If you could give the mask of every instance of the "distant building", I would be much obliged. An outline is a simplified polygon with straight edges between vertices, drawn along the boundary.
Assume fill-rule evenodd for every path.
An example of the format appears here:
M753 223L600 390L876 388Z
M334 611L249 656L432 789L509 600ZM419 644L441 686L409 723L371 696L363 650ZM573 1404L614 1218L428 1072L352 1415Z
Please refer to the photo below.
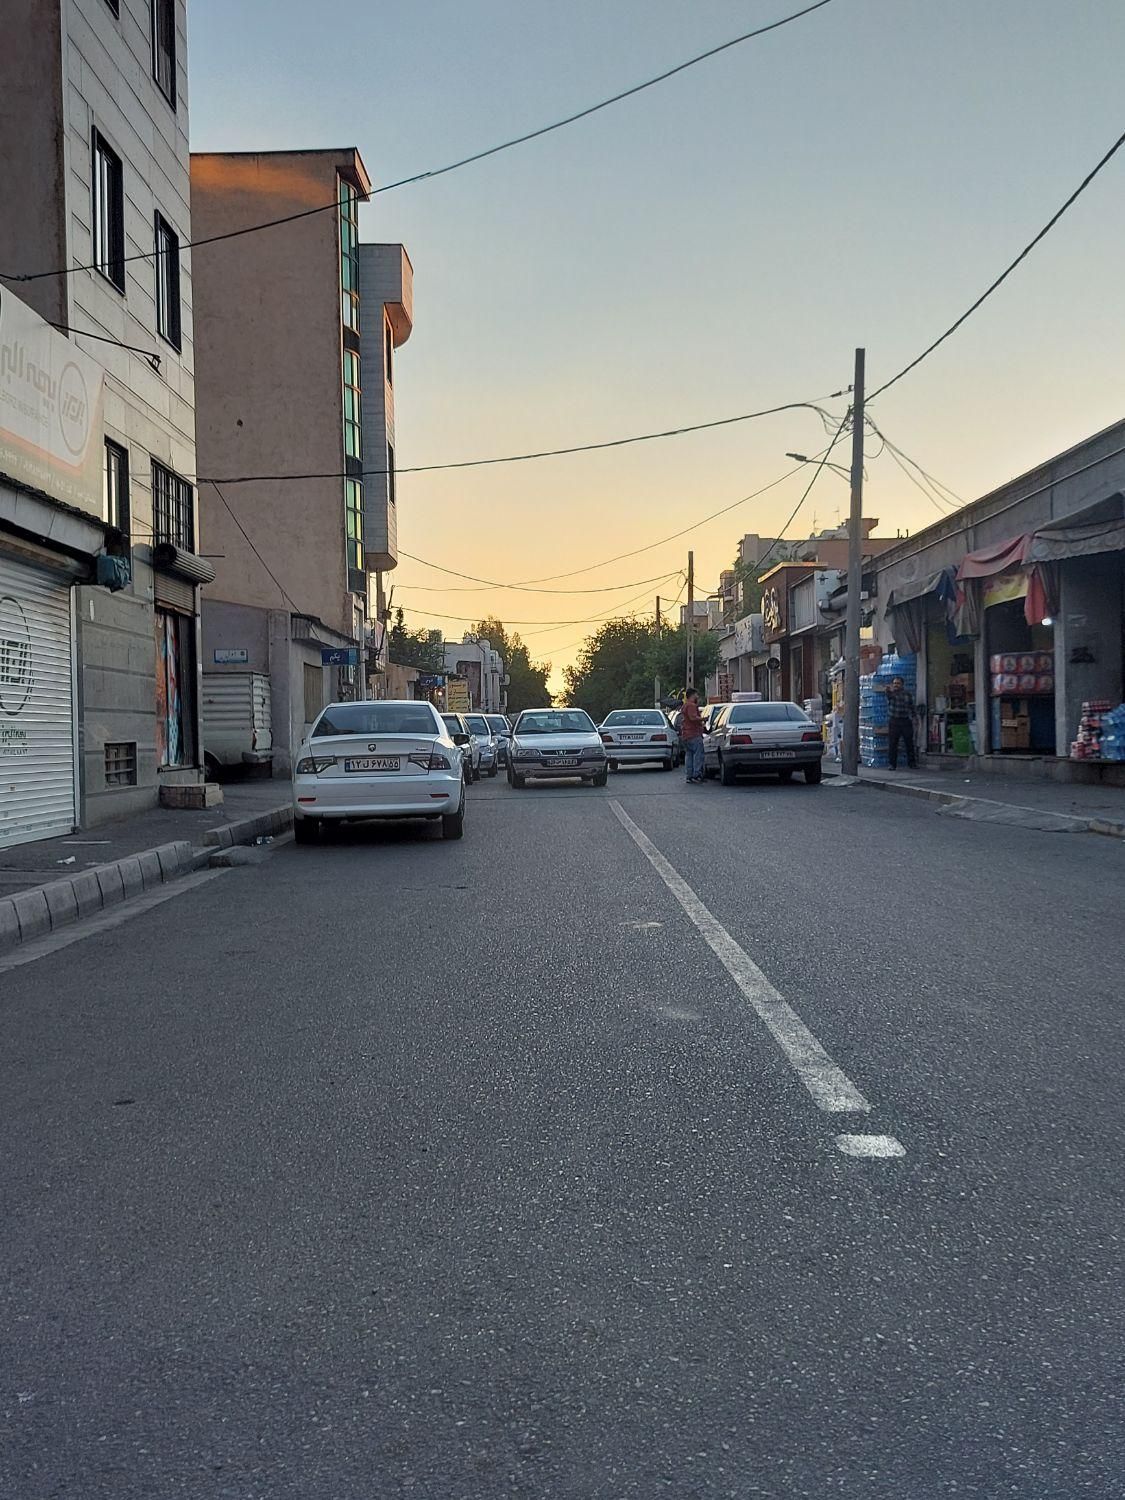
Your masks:
M190 238L186 0L6 0L0 51L0 264L18 273L60 272L32 281L0 284L0 381L7 394L0 416L0 846L57 834L156 804L161 785L200 780L199 586L212 576L201 547L193 477L196 473L192 264L182 247ZM41 382L33 393L25 389L32 364Z

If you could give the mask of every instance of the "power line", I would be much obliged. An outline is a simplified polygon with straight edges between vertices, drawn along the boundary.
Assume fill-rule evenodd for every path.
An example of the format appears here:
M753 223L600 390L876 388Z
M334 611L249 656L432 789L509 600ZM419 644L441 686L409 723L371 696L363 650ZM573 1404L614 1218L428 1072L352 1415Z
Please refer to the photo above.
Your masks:
M883 442L883 448L910 481L944 517L965 503L949 491L950 498L941 492L944 488L887 438L868 417L867 424Z
M1125 133L1121 133L1115 142L1043 227L1007 267L952 325L911 361L867 398L868 403L886 391L913 370L964 324L967 320L1002 284L1052 229L1125 143Z
M829 446L818 455L818 462L808 485L787 519L778 536L756 564L757 573L760 577L763 564L776 549L785 536L786 532L803 506L819 476L826 464L828 456L840 440L848 423L851 412L850 408L841 421L835 436Z
M231 518L263 568L272 580L285 600L296 615L304 613L290 596L260 552L217 484L209 481Z
M372 190L367 197L372 198L400 188L445 175L561 129L668 80L682 72L745 42L781 28L826 6L832 0L817 0L804 8L773 22L742 34L692 57L659 74L560 119L439 167L411 175ZM193 249L291 223L322 213L338 210L338 199L333 202L238 229L186 242L180 246L180 250ZM96 263L45 271L14 275L0 274L3 279L15 282L27 282L100 269ZM161 251L133 253L116 261L119 265L154 259Z
M161 356L158 352L129 344L112 337L98 334L74 328L63 322L51 322L50 326L69 336L89 339L109 344L140 355L146 359L155 373L159 374L161 361Z
M579 646L583 645L591 638L587 635L576 641L559 645L547 646L539 648L547 654L551 655L572 650ZM669 610L674 611L686 588L686 574L681 574L680 588L671 605Z
M464 587L444 585L406 585L396 582L395 586L397 590L439 592L479 592L487 590L517 590L538 593L571 595L576 594L602 594L662 581L667 575L662 575L650 579L634 580L617 585L606 585L595 588L554 589L529 587L525 585L496 583L478 579L474 585ZM423 559L400 549L400 555L428 567L437 567ZM455 576L470 578L474 576L447 569L439 569Z
M583 618L551 621L533 620L503 620L504 625L524 626L528 625L543 626L545 630L529 632L532 635L544 633L553 628L584 624L611 617L617 609L626 609L633 600L625 600L604 614ZM444 620L453 620L459 622L471 621L473 617L453 615L416 608L412 613L425 615L430 618ZM662 582L669 578L676 577L678 573L669 573L658 579L649 582ZM644 597L638 594L637 598Z
M514 463L621 447L735 424L792 410L814 410L824 419L824 414L818 402L799 401L751 412L665 430L609 440L504 456L406 467L394 465L394 475L430 472ZM332 480L358 477L346 470L300 473L270 473L233 476L197 476L195 483L218 483L228 485L265 482ZM392 471L387 468L364 468L359 477L383 476ZM825 401L849 394L849 387L818 399Z
M952 513L954 508L952 502L948 500L939 501L934 495L911 470L894 449L888 443L885 450L899 469L924 496L943 518Z
M963 507L967 502L949 487L937 479L907 454L897 445L887 440L880 431L879 435L887 446L921 475L933 489L940 500L947 500L956 507ZM869 425L874 426L868 418Z

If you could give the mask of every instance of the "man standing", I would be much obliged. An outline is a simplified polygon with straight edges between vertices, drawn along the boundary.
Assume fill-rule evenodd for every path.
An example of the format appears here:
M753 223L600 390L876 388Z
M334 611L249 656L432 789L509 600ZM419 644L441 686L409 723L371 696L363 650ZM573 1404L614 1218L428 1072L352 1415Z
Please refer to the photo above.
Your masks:
M682 713L682 725L680 731L684 749L686 777L687 783L701 783L704 779L704 727L696 690L692 688L686 692Z
M906 750L907 764L910 769L917 769L914 729L915 705L913 695L905 688L904 679L896 675L886 693L889 714L888 735L889 764L891 769L897 769L899 740L903 741Z

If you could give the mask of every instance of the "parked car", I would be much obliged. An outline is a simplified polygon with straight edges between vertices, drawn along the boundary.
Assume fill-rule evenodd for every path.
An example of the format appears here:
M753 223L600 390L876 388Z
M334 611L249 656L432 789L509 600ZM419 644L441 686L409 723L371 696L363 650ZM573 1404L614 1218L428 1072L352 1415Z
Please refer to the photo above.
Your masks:
M508 719L502 714L489 714L485 716L493 732L497 745L497 757L499 766L506 766L508 746L511 734L511 725Z
M427 702L391 700L329 704L318 716L299 750L293 779L294 833L297 843L313 842L328 823L371 819L388 820L419 819L440 820L444 839L460 839L464 833L465 783L461 753L437 711Z
M478 740L480 748L480 772L491 777L496 777L499 763L497 741L486 715L479 713L469 713L462 716L470 731Z
M607 781L606 749L590 716L579 709L556 708L523 711L516 720L509 745L508 780L510 787L522 789L528 779L579 779L597 786L605 786Z
M480 749L479 740L471 733L461 714L448 712L440 715L453 741L461 751L464 764L465 778L469 784L480 779Z
M599 727L600 738L605 746L609 770L616 771L621 764L659 763L664 771L670 771L675 763L675 735L661 709L611 710Z
M684 748L679 726L678 717L665 711L664 715L669 727L672 737L674 766L682 765L685 759Z
M724 707L704 741L705 774L717 775L724 785L731 785L740 774L777 774L783 782L790 780L795 770L803 770L806 782L815 784L821 782L824 742L820 730L797 704L790 702L734 703Z

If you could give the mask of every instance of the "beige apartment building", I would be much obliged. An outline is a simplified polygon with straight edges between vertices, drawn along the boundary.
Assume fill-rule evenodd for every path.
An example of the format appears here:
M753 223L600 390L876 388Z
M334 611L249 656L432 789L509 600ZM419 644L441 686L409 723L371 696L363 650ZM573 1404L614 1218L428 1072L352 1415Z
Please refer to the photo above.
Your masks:
M185 0L5 0L0 48L0 428L0 846L46 837L154 805L163 786L200 780L199 596L211 572L201 556L195 492L194 368L190 214Z
M409 336L412 320L410 266L401 246L359 246L358 206L370 193L370 180L358 151L351 149L192 155L191 190L196 237L206 238L298 214L291 222L210 245L196 272L196 305L198 470L202 521L216 577L205 598L202 631L205 705L218 699L224 678L248 674L268 686L273 772L286 775L304 730L327 700L365 695L372 575L395 565L393 350Z

